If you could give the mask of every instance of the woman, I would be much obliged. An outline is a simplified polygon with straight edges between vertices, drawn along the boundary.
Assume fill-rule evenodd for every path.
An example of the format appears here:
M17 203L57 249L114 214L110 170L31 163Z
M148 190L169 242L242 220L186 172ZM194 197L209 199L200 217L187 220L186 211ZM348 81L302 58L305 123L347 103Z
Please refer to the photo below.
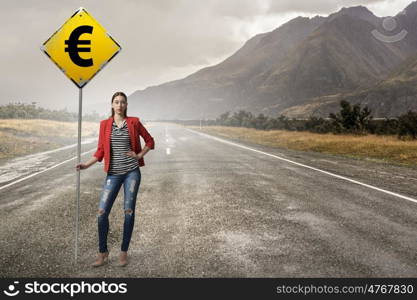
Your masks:
M121 247L120 260L120 266L125 266L127 263L127 253L134 225L136 199L140 184L141 178L140 166L144 166L144 156L150 149L154 149L154 140L137 117L129 117L126 115L127 109L127 96L122 92L116 92L112 97L112 115L109 119L101 121L99 138L97 150L91 159L85 163L81 163L76 166L77 170L87 169L92 165L104 158L104 169L107 174L101 194L99 203L98 218L99 251L97 260L91 265L95 267L101 266L108 261L107 236L109 228L109 223L108 216L122 184L124 187L124 209L125 215L123 231L123 239ZM142 136L145 142L144 148L142 150L139 136Z

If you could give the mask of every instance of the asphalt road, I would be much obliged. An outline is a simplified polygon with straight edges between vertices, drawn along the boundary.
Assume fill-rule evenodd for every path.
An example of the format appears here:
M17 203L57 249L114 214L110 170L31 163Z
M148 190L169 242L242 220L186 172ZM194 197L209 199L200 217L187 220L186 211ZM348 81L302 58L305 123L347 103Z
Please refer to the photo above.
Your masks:
M111 213L109 239L110 261L108 265L96 269L90 268L97 251L97 208L99 196L105 176L102 163L98 163L89 169L82 171L79 248L78 264L74 265L75 160L73 160L5 188L0 187L0 277L413 277L417 276L417 202L417 170L373 161L344 158L323 154L284 150L235 141L214 139L176 125L155 123L145 125L156 140L156 148L145 156L146 166L141 168L142 180L137 202L135 227L129 252L129 265L124 268L116 267L122 235L123 215L121 191ZM75 148L50 154L50 165L67 160L75 155ZM95 143L83 145L83 152L95 149ZM82 157L84 162L92 156L91 152ZM334 175L342 176L358 182L349 181Z

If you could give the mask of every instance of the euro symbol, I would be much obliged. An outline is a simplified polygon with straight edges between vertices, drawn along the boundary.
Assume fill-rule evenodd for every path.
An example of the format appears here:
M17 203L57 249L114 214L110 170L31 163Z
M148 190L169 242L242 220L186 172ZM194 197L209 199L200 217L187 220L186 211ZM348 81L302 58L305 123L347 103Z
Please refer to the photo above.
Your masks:
M92 41L88 40L79 40L80 36L85 33L91 34L93 30L93 26L84 25L76 28L72 31L68 40L65 40L65 45L67 45L64 52L68 52L72 62L81 67L89 67L93 65L93 61L92 58L88 59L84 59L79 56L79 52L91 52L91 48L78 48L79 45L90 45Z

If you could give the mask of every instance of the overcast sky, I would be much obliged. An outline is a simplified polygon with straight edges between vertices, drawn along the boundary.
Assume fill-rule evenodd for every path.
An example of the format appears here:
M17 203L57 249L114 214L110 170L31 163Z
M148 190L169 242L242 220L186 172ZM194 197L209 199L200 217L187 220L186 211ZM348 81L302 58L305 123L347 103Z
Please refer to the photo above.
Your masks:
M257 34L273 30L294 17L301 16L312 17L316 15L326 16L345 6L364 5L378 16L394 16L413 1L407 0L121 0L115 1L105 0L67 1L47 0L24 0L14 1L0 0L0 34L2 41L0 52L1 79L0 84L0 105L19 101L29 103L35 100L40 106L56 109L66 108L71 111L78 112L78 88L40 51L40 46L80 7L84 7L112 36L124 48L83 90L83 112L95 110L100 113L108 113L111 95L116 91L125 91L128 95L136 90L182 78L204 67L219 63L240 48L246 40Z

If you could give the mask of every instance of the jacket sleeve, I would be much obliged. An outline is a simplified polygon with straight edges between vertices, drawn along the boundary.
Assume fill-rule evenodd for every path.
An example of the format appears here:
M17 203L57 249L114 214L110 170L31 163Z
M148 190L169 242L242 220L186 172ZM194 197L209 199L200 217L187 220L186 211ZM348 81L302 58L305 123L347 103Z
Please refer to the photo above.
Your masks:
M100 126L99 137L98 142L97 149L93 156L97 158L99 162L101 162L104 156L104 144L103 146L104 140L104 122L100 122Z
M139 135L143 137L146 146L151 149L154 149L155 145L154 139L153 138L142 124L139 120L138 125L138 127Z

